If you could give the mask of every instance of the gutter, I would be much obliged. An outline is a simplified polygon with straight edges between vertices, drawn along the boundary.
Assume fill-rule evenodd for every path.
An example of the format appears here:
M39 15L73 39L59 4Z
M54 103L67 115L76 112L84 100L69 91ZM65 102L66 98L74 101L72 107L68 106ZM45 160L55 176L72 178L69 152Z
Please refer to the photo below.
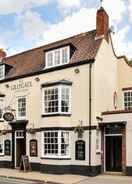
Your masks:
M89 167L91 167L91 127L92 121L91 123L92 117L92 102L91 104L92 98L92 63L90 63L89 68Z

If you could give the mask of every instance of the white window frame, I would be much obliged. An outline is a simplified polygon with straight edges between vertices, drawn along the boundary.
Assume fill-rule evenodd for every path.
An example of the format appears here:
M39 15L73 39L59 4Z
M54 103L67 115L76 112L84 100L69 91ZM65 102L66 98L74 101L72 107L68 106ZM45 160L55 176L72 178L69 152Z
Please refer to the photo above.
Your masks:
M70 140L71 140L70 136L70 132L69 131L61 130L50 130L48 131L47 129L46 131L42 131L42 146L43 144L42 149L42 158L59 158L66 159L70 159ZM44 151L44 132L58 132L58 155L54 155L48 154L50 155L46 154L45 156ZM68 132L69 136L68 152L68 154L66 155L61 155L61 133L63 132Z
M46 58L45 63L46 63L45 68L48 69L46 68L51 68L57 66L65 65L65 64L69 63L70 57L70 46L67 46L63 47L49 51L46 52L45 57ZM68 56L67 55L68 59L66 63L62 63L62 50L64 49L67 48L67 52ZM60 63L59 64L55 64L55 53L58 49L60 52ZM47 65L48 61L48 54L51 53L52 53L53 57L53 63L52 61L53 65L51 66L49 66Z
M1 100L2 98L3 102L3 107L2 112L3 110L2 117L0 117L0 120L3 120L3 116L4 112L5 108L4 110L5 104L5 97L0 97Z
M17 110L17 119L20 120L25 120L27 116L27 102L27 98L24 94L24 96L18 96L17 99L17 104L16 102L17 108L16 107ZM25 112L26 115L24 116L19 116L18 105L18 100L21 98L25 98L26 100L26 114Z
M125 93L130 92L132 93L132 90L125 90L123 91L123 107L124 107L124 110L130 110L130 109L129 109L125 107L125 99L124 98L125 97ZM132 108L132 105L131 108ZM132 103L132 101L131 102ZM131 110L132 110L132 109Z
M43 115L58 114L65 114L70 115L71 113L71 101L72 97L71 92L71 86L62 84L60 85L56 85L49 87L44 87L42 90L42 113ZM44 100L45 96L44 95L44 90L51 89L53 88L58 88L58 112L50 112L46 113L45 111ZM67 112L62 112L61 109L62 105L61 107L61 100L62 92L62 88L69 88L69 111Z
M1 154L0 152L0 156L3 156L4 155L4 146L5 148L4 144L4 135L2 135L1 137L0 135L0 139L3 139L2 141L3 143L3 152Z
M0 65L0 70L2 74L1 76L0 74L0 80L4 79L5 77L5 65L1 64L3 65Z

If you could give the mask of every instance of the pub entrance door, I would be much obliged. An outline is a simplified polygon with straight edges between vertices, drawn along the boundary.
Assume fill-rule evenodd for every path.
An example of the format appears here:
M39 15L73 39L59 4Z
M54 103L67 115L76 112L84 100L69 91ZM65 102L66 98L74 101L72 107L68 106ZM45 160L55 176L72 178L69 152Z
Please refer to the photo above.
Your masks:
M105 165L106 171L118 172L122 172L122 136L120 135L111 135L113 136L108 135L106 136L105 137Z
M23 130L19 130L15 131L15 166L17 169L20 165L21 157L22 155L26 155L26 146L25 135L25 131Z

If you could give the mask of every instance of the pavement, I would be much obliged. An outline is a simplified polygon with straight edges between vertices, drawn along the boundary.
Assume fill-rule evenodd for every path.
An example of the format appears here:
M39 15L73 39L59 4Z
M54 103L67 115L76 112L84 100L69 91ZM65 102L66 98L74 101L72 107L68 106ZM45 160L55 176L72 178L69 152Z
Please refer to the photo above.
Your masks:
M26 172L21 171L13 169L10 169L0 168L0 177L11 179L19 179L40 182L48 183L65 184L70 184L79 183L77 182L82 181L88 178L89 177L78 175L70 175L66 174L62 175L48 174L37 172L32 171Z
M132 184L132 177L125 176L119 175L109 175L104 174L94 177L90 177L78 175L66 175L68 174L60 175L47 174L36 172L23 172L18 170L8 169L4 169L0 168L0 184L107 184Z

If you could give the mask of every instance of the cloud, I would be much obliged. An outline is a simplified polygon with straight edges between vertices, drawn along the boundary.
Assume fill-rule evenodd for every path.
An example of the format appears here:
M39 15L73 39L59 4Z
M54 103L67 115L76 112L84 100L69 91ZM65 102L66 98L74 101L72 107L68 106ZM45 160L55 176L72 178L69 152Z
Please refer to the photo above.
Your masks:
M130 28L128 27L130 26L126 26L124 27L117 32L115 33L117 34L113 35L113 41L115 50L117 55L125 55L129 58L132 58L132 52L131 54L132 48L132 42L128 40L127 41L127 36Z
M46 4L50 1L48 0L3 0L5 1L1 0L0 3L0 15L2 15L14 13L19 13L23 11L28 8L28 9L31 8L45 5Z
M17 28L21 30L22 35L25 40L30 41L35 41L35 44L38 40L42 39L42 38L44 31L48 29L48 23L42 19L42 18L39 13L29 10L30 11L26 11L24 14L20 14L17 18Z
M42 45L62 39L84 32L91 30L96 28L96 9L85 6L83 6L83 0L57 0L60 9L65 15L61 21L57 23L53 24L42 18L38 12L31 10L31 7L40 6L50 2L50 0L23 0L18 6L18 0L9 0L8 1L16 3L17 9L13 8L13 3L8 12L15 12L22 11L25 9L27 10L18 14L16 21L16 26L15 30L21 34L19 39L23 39L22 45L14 46L13 42L14 41L10 41L12 43L13 47L8 51L9 55L14 54L21 51ZM108 4L108 0L104 0L104 6L110 17L110 24L115 26L117 31L113 38L114 45L116 53L119 55L124 53L130 57L132 48L132 42L127 40L127 35L130 28L128 25L119 30L119 23L121 23L127 7L126 6L125 1L121 0L111 0L111 3ZM9 41L8 42L5 34L0 39L0 44L5 46L9 46ZM12 34L8 34L12 37ZM118 6L118 11L116 10ZM7 0L4 0L5 3ZM26 43L30 43L29 45Z
M128 7L130 20L132 23L132 0L129 0L129 6Z
M103 2L103 6L106 10L108 13L110 17L111 24L117 24L121 22L123 17L124 13L126 13L127 5L126 7L126 2L123 0L110 0L109 4L108 1L109 0L104 0Z
M65 16L69 14L71 14L83 7L84 7L84 2L86 1L82 0L57 0L59 10L61 14Z
M92 9L82 8L82 9L75 13L75 12L70 16L65 17L63 21L56 24L50 26L48 30L45 31L43 35L45 44L46 43L51 42L65 38L71 36L94 29L95 29L96 21L96 9Z

